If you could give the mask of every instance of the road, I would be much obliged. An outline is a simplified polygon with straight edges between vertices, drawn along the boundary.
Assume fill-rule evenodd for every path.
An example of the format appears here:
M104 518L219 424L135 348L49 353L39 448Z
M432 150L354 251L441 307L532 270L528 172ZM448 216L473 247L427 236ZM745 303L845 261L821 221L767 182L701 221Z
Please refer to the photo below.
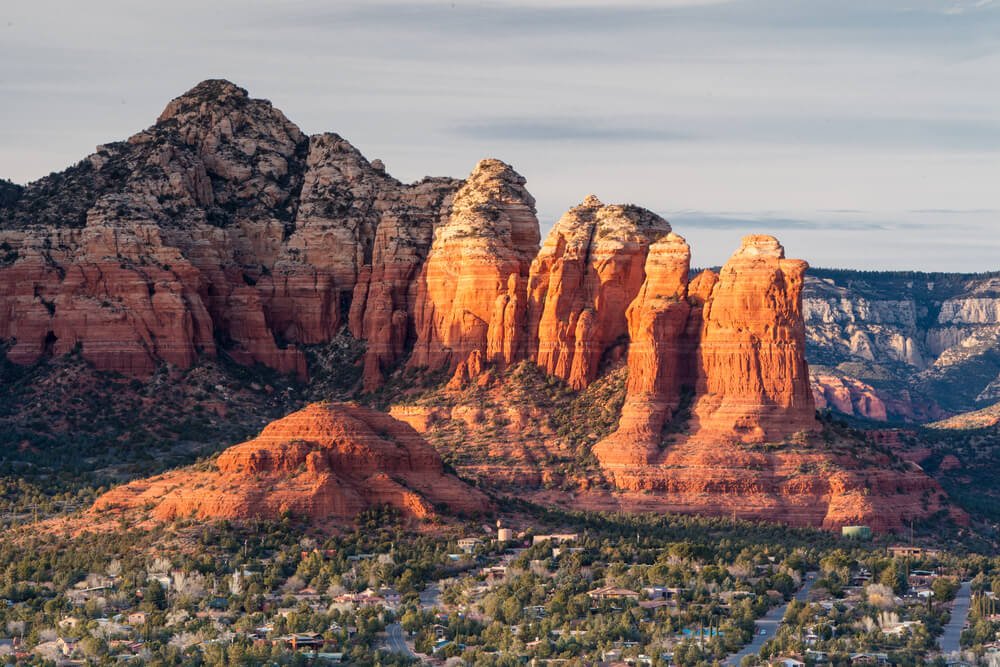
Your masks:
M942 653L947 654L960 651L960 636L969 615L971 600L970 582L963 582L956 596L951 612L950 622L945 626L939 641Z
M737 653L730 655L723 664L738 666L745 656L757 654L767 640L773 638L785 614L789 603L785 603L768 611L762 618L756 620L753 640ZM809 573L803 586L796 594L794 600L805 601L816 579L815 573ZM765 635L760 634L762 629L766 631Z
M439 601L440 589L437 583L428 583L424 590L419 593L420 607L423 609L431 609L439 606Z
M386 648L391 652L399 654L403 654L411 658L417 658L418 656L412 652L405 640L405 635L401 625L396 623L386 626Z

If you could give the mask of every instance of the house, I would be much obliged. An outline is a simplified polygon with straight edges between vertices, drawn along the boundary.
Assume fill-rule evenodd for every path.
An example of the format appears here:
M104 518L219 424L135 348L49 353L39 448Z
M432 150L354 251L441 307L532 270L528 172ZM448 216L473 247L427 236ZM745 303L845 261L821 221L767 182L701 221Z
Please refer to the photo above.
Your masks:
M458 547L464 552L468 554L473 552L477 546L478 546L482 543L480 539L471 537L469 538L463 538L458 540L457 543Z
M293 650L297 650L305 648L320 648L325 644L325 640L321 634L313 633L297 633L286 635L279 638L276 641L281 644L288 646Z
M68 657L72 656L76 652L78 643L74 640L67 640L59 637L56 641L57 646L64 656Z
M924 552L923 547L902 545L889 546L887 550L889 555L895 558L919 558L923 556Z
M147 616L146 612L142 611L138 611L129 614L127 618L128 624L134 626L139 626L144 625L147 621Z
M546 608L542 605L532 605L534 606L529 606L524 609L525 613L537 619L543 618L547 616L547 612Z
M589 591L588 595L594 600L627 599L638 600L640 593L628 589L611 586L605 586Z
M638 603L639 607L645 610L654 610L666 607L674 607L676 604L673 600L658 599L654 600L643 600Z
M888 654L884 653L857 653L850 656L851 664L856 666L861 665L875 665L881 667L889 664Z
M533 545L535 545L547 541L551 541L555 543L560 543L572 541L576 541L578 538L578 533L567 533L563 534L557 534L535 535L533 538Z
M946 661L947 667L974 667L976 664L959 658L951 658Z
M480 571L480 575L492 580L504 578L507 574L507 566L492 566L490 567L485 567Z
M802 661L794 657L788 656L782 656L771 659L768 663L770 667L805 667L805 662Z
M378 590L378 596L382 598L389 607L397 607L401 602L401 594L393 588L382 588Z

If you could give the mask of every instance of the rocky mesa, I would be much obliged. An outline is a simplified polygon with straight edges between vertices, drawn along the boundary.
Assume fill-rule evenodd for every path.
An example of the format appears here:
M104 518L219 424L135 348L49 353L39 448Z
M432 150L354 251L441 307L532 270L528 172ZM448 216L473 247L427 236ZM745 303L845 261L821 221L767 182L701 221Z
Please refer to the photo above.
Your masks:
M440 456L408 425L378 411L350 404L313 404L268 425L256 438L226 449L214 461L123 485L99 497L88 513L94 521L149 513L145 519L161 522L187 518L208 519L276 519L288 514L318 522L348 521L367 508L388 504L412 519L436 515L440 509L452 513L473 515L489 511L489 502L482 493L444 471Z

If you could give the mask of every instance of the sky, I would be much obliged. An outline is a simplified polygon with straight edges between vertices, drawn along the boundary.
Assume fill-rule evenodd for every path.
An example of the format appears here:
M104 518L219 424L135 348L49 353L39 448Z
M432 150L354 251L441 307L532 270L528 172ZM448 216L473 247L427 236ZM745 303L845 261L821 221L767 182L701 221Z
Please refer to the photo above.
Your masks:
M775 233L791 255L815 266L940 271L1000 271L1000 0L683 0L600 2L589 0L454 1L180 0L153 3L142 0L3 0L0 11L0 176L23 184L76 162L105 142L122 139L152 123L168 101L206 78L226 78L271 101L306 132L336 131L404 182L430 175L465 176L482 156L503 158L527 178L545 233L565 210L592 193L607 203L635 203L664 215L691 245L696 266L720 265L748 233Z

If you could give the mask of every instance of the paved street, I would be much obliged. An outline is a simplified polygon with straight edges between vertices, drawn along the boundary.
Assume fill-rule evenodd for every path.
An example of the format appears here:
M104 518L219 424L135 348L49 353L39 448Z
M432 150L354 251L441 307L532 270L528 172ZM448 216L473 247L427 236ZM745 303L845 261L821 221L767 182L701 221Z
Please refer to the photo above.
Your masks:
M756 620L753 640L739 652L731 655L725 661L725 665L739 665L744 656L758 654L765 642L774 636L787 609L788 602L772 609L760 619ZM796 594L794 600L805 601L816 579L815 573L809 573L803 586ZM767 634L760 635L762 629Z
M418 657L410 649L406 642L404 632L400 624L396 623L386 626L386 647L390 652L407 655L412 658Z
M945 627L942 635L939 641L942 652L946 654L959 651L961 632L967 620L970 611L971 597L970 582L964 582L961 586L952 608L950 621Z
M435 583L428 583L424 590L419 593L420 605L421 609L430 609L439 606L440 587Z

